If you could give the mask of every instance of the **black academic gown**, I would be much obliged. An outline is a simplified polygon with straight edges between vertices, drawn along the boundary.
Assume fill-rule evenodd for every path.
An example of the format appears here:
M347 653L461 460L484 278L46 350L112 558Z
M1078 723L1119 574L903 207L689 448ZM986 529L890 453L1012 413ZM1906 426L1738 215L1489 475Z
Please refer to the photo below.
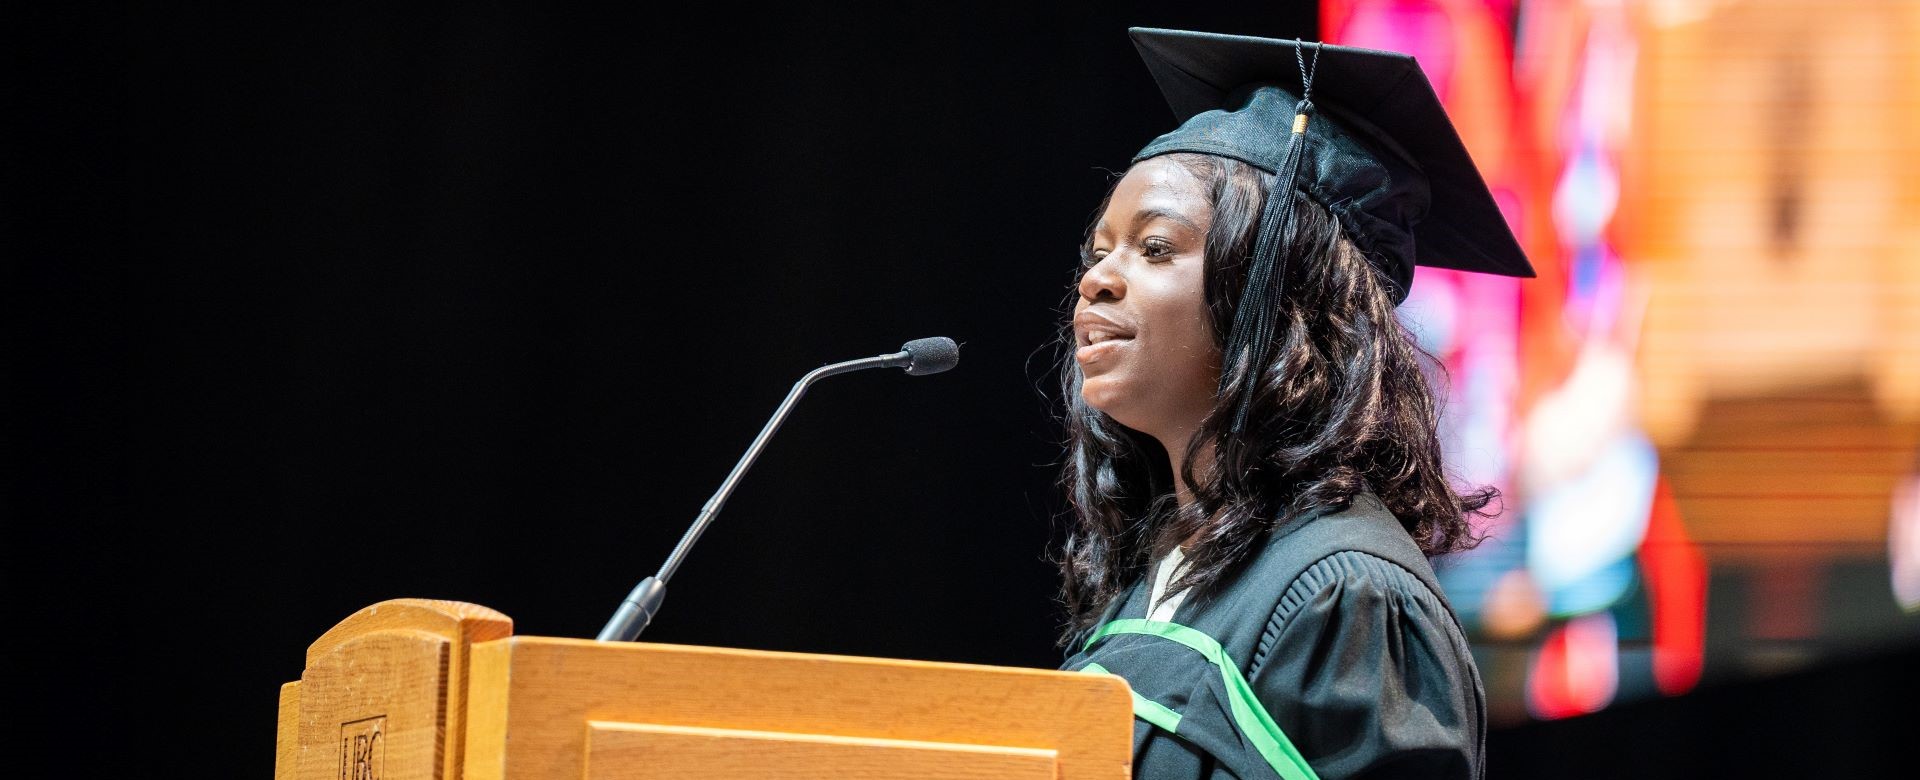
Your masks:
M1168 623L1147 623L1149 583L1146 576L1100 620L1109 632L1075 644L1062 669L1119 674L1135 692L1134 778L1161 780L1196 778L1479 778L1483 776L1485 695L1466 640L1425 558L1391 513L1371 493L1362 493L1345 512L1297 519L1270 533L1252 560L1206 603L1184 602Z

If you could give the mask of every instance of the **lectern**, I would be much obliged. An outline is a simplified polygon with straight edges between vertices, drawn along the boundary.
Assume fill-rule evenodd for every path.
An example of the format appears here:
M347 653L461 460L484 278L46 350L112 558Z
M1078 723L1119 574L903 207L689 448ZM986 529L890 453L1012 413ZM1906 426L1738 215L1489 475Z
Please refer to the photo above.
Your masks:
M1129 776L1132 724L1130 691L1119 677L988 666L656 644L513 636L509 618L485 607L457 602L404 599L373 604L341 622L310 645L301 679L281 686L275 780L439 780L674 778L998 778L1123 779Z

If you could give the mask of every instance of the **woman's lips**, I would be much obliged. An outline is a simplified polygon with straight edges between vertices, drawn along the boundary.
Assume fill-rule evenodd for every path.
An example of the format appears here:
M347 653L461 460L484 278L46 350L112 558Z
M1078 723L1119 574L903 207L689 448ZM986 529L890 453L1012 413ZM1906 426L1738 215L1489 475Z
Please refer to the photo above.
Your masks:
M1086 364L1099 362L1131 344L1132 338L1113 338L1078 347L1074 356L1076 361L1082 364Z
M1097 362L1130 344L1133 339L1133 331L1109 317L1089 309L1081 312L1074 317L1075 334L1078 347L1075 353L1075 360L1082 364Z

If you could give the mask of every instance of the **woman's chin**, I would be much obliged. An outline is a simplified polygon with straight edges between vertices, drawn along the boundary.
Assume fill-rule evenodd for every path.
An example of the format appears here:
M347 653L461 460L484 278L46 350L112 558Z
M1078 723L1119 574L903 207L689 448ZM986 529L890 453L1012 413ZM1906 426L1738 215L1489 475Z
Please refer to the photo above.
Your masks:
M1110 407L1116 403L1122 394L1121 383L1115 381L1113 377L1105 375L1083 376L1079 393L1087 405L1111 415Z
M1084 378L1081 387L1081 396L1086 405L1105 414L1123 426L1134 427L1129 421L1135 416L1130 413L1133 408L1123 383L1110 376Z

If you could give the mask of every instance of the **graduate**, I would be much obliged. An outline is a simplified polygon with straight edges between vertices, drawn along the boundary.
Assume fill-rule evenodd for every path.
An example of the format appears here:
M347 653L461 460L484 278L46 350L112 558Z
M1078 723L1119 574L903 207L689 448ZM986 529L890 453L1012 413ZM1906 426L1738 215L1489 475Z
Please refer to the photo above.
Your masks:
M1135 692L1135 778L1475 778L1483 776L1485 695L1466 640L1427 559L1475 544L1467 516L1486 513L1496 490L1456 488L1446 478L1438 441L1436 401L1418 361L1424 356L1396 316L1417 264L1516 276L1534 274L1428 82L1410 56L1336 46L1169 30L1134 29L1131 35L1181 124L1140 151L1106 198L1085 240L1062 373L1068 437L1064 475L1073 515L1060 560L1068 616L1064 669L1122 676Z

